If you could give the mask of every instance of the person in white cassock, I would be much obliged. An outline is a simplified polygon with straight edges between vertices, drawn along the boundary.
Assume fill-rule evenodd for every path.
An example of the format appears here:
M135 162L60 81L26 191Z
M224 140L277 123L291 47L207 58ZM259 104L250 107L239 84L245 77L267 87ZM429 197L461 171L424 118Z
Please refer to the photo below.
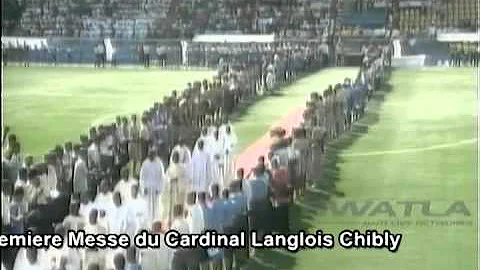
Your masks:
M160 197L162 193L164 185L165 178L164 167L162 162L160 158L158 157L155 149L151 149L148 154L148 156L142 164L140 172L140 187L144 194L147 199L149 211L148 217L150 221L160 217L161 217L161 210Z
M206 227L205 224L205 219L204 212L200 204L198 203L197 202L197 198L195 193L191 193L188 195L187 202L187 217L186 219L189 226L189 232L192 234L199 234L203 233ZM204 194L206 193L202 192L198 194Z
M195 151L192 157L192 176L191 189L196 192L204 192L208 191L209 186L212 180L212 175L213 167L211 155L204 148L204 143L202 139L198 143L198 151Z
M183 138L180 138L178 144L172 149L172 153L170 157L170 164L172 161L173 153L176 152L178 152L179 156L179 162L186 165L187 167L191 162L191 152L189 148L186 144Z
M226 148L224 143L225 141L221 139L220 134L219 136L219 131L214 131L211 150L213 158L212 162L213 166L212 171L212 183L218 183L223 189L224 185L223 180L225 165Z
M192 154L192 158L199 149L198 145L200 141L203 141L204 146L204 150L210 154L211 154L211 152L213 136L208 133L208 129L204 127L201 132L201 134L199 138L197 140Z
M235 176L235 167L234 163L235 157L234 158L237 143L238 143L237 137L233 130L231 125L224 125L225 129L224 132L220 132L220 138L224 141L225 153L223 186L222 188L229 186L231 181Z
M163 194L164 218L171 220L173 211L173 207L177 204L184 204L186 199L186 194L188 185L190 182L190 172L186 164L180 162L180 155L178 151L173 151L171 161L168 168L166 172L167 178L165 189L165 191Z
M107 214L109 231L110 234L122 234L126 233L127 229L127 219L128 215L127 208L122 204L122 200L121 196L119 192L115 192L113 195L113 202L115 207L110 210Z
M164 227L160 221L155 221L152 226L152 234L160 234L160 248L150 248L141 250L140 257L140 264L143 270L171 270L170 266L173 255L174 250L170 248L165 244L164 237L165 232L163 228Z
M132 185L131 188L130 194L131 199L126 203L127 211L128 211L127 216L127 234L133 239L136 233L137 233L143 228L144 228L147 222L148 206L147 201L143 197L139 196L139 189L138 185Z
M131 194L132 186L134 185L138 185L138 181L134 179L129 177L130 173L129 169L126 167L121 170L120 174L121 180L119 180L114 189L114 192L118 192L121 194L122 198L126 204L131 198Z

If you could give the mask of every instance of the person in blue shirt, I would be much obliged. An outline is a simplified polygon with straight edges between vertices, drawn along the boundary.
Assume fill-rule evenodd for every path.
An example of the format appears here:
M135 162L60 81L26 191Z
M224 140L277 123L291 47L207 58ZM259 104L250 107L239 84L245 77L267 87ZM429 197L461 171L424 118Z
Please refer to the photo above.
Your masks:
M211 196L210 201L207 208L207 215L208 225L207 230L211 230L219 233L223 233L223 222L224 218L223 216L224 212L223 209L224 205L223 201L220 197L220 188L218 184L213 184L210 189ZM208 251L211 262L211 270L221 270L222 268L223 251L218 249L211 249Z
M230 201L231 205L231 211L233 220L232 225L232 230L234 233L238 233L242 231L248 233L248 227L247 202L247 198L243 191L243 181L244 183L243 175L240 175L244 171L238 171L240 177L237 181L232 182L231 187ZM233 250L233 256L234 264L239 268L245 263L248 258L249 250L247 244L247 248L241 248Z

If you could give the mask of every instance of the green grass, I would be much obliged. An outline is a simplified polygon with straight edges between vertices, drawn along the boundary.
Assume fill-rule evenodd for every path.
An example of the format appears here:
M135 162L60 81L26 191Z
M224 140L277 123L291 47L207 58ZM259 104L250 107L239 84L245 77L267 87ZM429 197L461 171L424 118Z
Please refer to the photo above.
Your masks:
M381 231L386 229L403 235L402 243L398 252L392 254L386 250L347 250L339 247L337 239L335 248L331 250L324 249L306 250L292 255L278 250L261 252L259 261L251 269L324 269L341 270L350 269L361 270L384 269L394 270L413 269L439 270L464 269L475 269L478 255L476 248L477 238L477 203L478 189L476 175L476 144L473 140L468 144L417 152L413 148L424 148L437 145L450 144L476 138L475 91L473 69L422 69L418 70L399 70L394 72L391 79L391 86L376 94L370 105L369 114L361 121L362 125L356 125L353 133L343 136L341 140L330 145L325 163L323 179L319 181L319 186L329 187L325 183L334 183L336 190L344 193L345 197L330 197L330 201L340 205L347 201L357 201L361 205L370 199L377 203L384 201L391 205L396 216L392 217L384 212L369 216L373 207L363 216L348 214L342 216L334 215L328 208L326 200L317 193L310 193L300 205L295 206L293 213L295 228L308 228L312 231L319 229L336 235L344 229L375 229ZM414 206L411 216L404 216L404 207L396 202L407 201L431 201L431 213L444 213L454 201L463 200L471 216L456 213L445 217L423 216L420 205ZM465 224L456 226L426 225L422 222L447 222L456 220ZM390 151L398 152L363 156L358 153ZM397 151L410 148L410 152Z
M369 106L369 113L353 131L329 146L324 166L324 172L318 184L326 189L333 183L346 197L330 196L330 202L342 203L351 199L362 203L370 199L376 202L386 201L392 205L396 218L382 213L374 216L334 215L325 210L326 197L312 192L291 212L294 228L321 229L334 235L344 229L386 229L404 235L398 253L391 253L385 250L346 250L336 246L334 250L318 249L290 253L278 250L265 250L258 253L258 257L250 264L250 269L299 269L364 270L379 269L398 270L411 269L434 270L474 270L476 263L477 220L476 143L439 148L434 147L475 138L475 90L473 69L426 69L395 70L388 88L377 93ZM93 123L110 119L117 114L140 112L174 88L181 88L189 81L211 75L207 72L178 72L41 68L9 68L5 72L5 120L19 136L27 152L39 155L58 142L76 138ZM310 92L323 90L326 86L355 75L356 69L329 69L302 79L278 95L261 100L242 114L235 124L242 148L250 144L265 133L271 125L305 102ZM449 217L424 217L419 206L415 206L410 217L403 217L404 208L396 203L403 200L431 201L432 212L444 212L454 200L463 200L472 216L455 214ZM441 221L460 220L468 224L458 226L420 226L415 223L426 220ZM399 221L411 223L400 225L390 223ZM377 225L386 221L387 225ZM373 152L369 155L358 155Z
M92 124L97 124L114 119L116 115L128 115L132 113L140 113L152 106L155 101L161 101L164 95L169 95L173 89L183 89L188 82L213 77L213 72L180 71L136 70L113 69L32 67L28 68L16 67L4 68L4 116L5 124L11 126L12 132L17 134L25 151L36 156L42 155L56 144L71 140L78 141L80 133L86 133Z
M277 94L261 100L253 106L248 108L235 123L235 130L239 135L239 142L240 148L244 148L252 143L267 132L271 126L299 107L304 106L311 92L317 91L321 92L329 86L327 85L342 81L347 77L354 78L357 74L358 70L355 68L336 68L334 69L327 69L315 74L310 75L301 79L295 83L285 88Z

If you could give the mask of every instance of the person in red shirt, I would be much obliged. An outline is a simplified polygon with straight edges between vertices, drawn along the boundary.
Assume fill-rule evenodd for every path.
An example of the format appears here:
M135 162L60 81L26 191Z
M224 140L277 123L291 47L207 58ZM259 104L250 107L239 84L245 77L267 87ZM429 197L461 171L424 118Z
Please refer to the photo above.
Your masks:
M280 167L277 159L273 158L271 163L272 167L271 194L274 207L274 213L277 226L275 229L282 233L289 233L289 208L291 200L291 192L292 188L289 182L288 172L287 168Z

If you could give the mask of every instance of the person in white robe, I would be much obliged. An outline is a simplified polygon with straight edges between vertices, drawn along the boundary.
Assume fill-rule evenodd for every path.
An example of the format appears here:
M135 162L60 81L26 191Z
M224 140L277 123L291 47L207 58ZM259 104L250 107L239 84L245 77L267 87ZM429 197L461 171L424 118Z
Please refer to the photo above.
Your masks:
M132 186L134 185L138 185L138 181L134 179L129 177L130 173L129 169L125 167L121 170L120 174L121 180L119 180L114 189L114 192L119 192L121 195L124 202L127 203L131 198L131 194Z
M88 191L88 169L87 164L84 153L79 153L79 154L76 161L75 162L73 176L73 192L77 194L81 194Z
M198 151L194 152L192 159L192 173L191 190L198 192L204 192L208 191L209 186L212 180L212 175L213 167L211 155L204 148L204 144L202 139L198 143Z
M154 220L161 217L161 196L163 189L165 180L165 176L164 167L162 162L160 158L158 157L155 149L151 149L148 154L148 156L142 164L140 172L140 187L146 197L148 202L149 212L149 220Z
M173 151L171 161L169 166L166 172L167 179L165 188L165 192L163 194L164 218L172 219L173 207L178 204L184 204L186 199L187 188L191 178L190 172L185 163L180 163L180 155L178 151Z
M168 247L165 243L164 236L165 232L163 224L159 221L155 221L152 226L152 234L160 234L160 248L150 248L141 250L140 257L140 264L143 270L171 270L171 262L173 255L174 250Z
M98 223L99 214L97 209L94 208L90 210L88 218L88 222L85 227L84 230L86 234L106 234L108 233L107 228L102 225Z
M99 186L99 192L96 197L94 203L96 208L100 211L102 210L108 213L114 206L113 201L113 197L112 192L109 191L109 188L107 180L103 179L105 180L102 180Z
M84 194L80 194L80 207L79 212L82 217L84 217L85 220L88 220L89 216L91 210L95 208L95 204L93 200L92 201L92 196L91 196L87 193L82 193Z
M39 254L38 249L32 248L28 248L26 251L26 259L27 257L26 263L21 270L48 270L47 266L43 264L41 262Z
M179 141L179 142L172 150L170 158L170 164L172 161L173 153L176 152L178 152L179 156L179 162L184 164L188 166L191 162L191 155L192 155L190 150L183 139L184 138L180 138Z
M97 264L99 266L99 270L107 270L106 265L106 257L107 251L105 250L99 249L87 248L82 250L82 269L85 270L89 270L89 266L93 264Z
M225 125L225 131L220 133L220 138L224 141L225 153L224 170L223 185L222 189L230 185L232 179L234 179L236 170L235 165L235 155L236 147L238 142L236 134L234 133L231 125Z
M17 255L15 259L13 270L27 270L25 269L34 270L48 270L46 267L45 262L39 259L40 258L44 257L45 251L46 250L40 249L36 249L37 254L37 258L36 262L32 265L28 258L28 250L30 249L24 248L20 248L17 253ZM39 268L28 268L32 266L37 267L41 267ZM29 255L33 257L34 254Z
M79 213L79 204L77 203L71 203L69 207L69 213L64 219L62 223L64 227L75 231L82 230L85 226L86 221L84 217L82 217Z
M56 170L55 165L55 158L52 153L48 155L47 174L46 183L45 188L48 193L48 194L52 194L57 191L57 182L58 182Z
M143 197L139 196L139 189L138 185L132 185L131 188L131 200L126 203L127 211L128 211L127 218L127 233L132 239L140 230L144 228L147 223L148 211L148 206L147 202Z
M223 189L224 185L224 176L225 166L226 148L224 143L225 141L220 138L218 131L215 131L213 136L212 145L211 149L213 158L212 161L213 168L212 169L212 183L218 183Z
M199 234L203 233L206 228L205 223L206 217L204 216L204 212L200 204L195 202L196 201L195 194L193 193L189 195L188 206L188 212L187 217L186 219L189 226L189 232L192 234ZM206 194L204 193L202 192L202 194Z
M204 150L210 154L211 154L211 150L213 138L213 136L208 133L208 129L207 128L203 128L200 136L197 140L195 144L192 156L192 158L194 154L199 151L198 146L199 142L202 141L203 141L204 147L203 145Z
M126 233L127 229L127 220L128 214L127 209L122 203L122 199L120 193L116 192L113 195L113 200L115 207L111 209L107 213L109 232L111 234L122 234Z

